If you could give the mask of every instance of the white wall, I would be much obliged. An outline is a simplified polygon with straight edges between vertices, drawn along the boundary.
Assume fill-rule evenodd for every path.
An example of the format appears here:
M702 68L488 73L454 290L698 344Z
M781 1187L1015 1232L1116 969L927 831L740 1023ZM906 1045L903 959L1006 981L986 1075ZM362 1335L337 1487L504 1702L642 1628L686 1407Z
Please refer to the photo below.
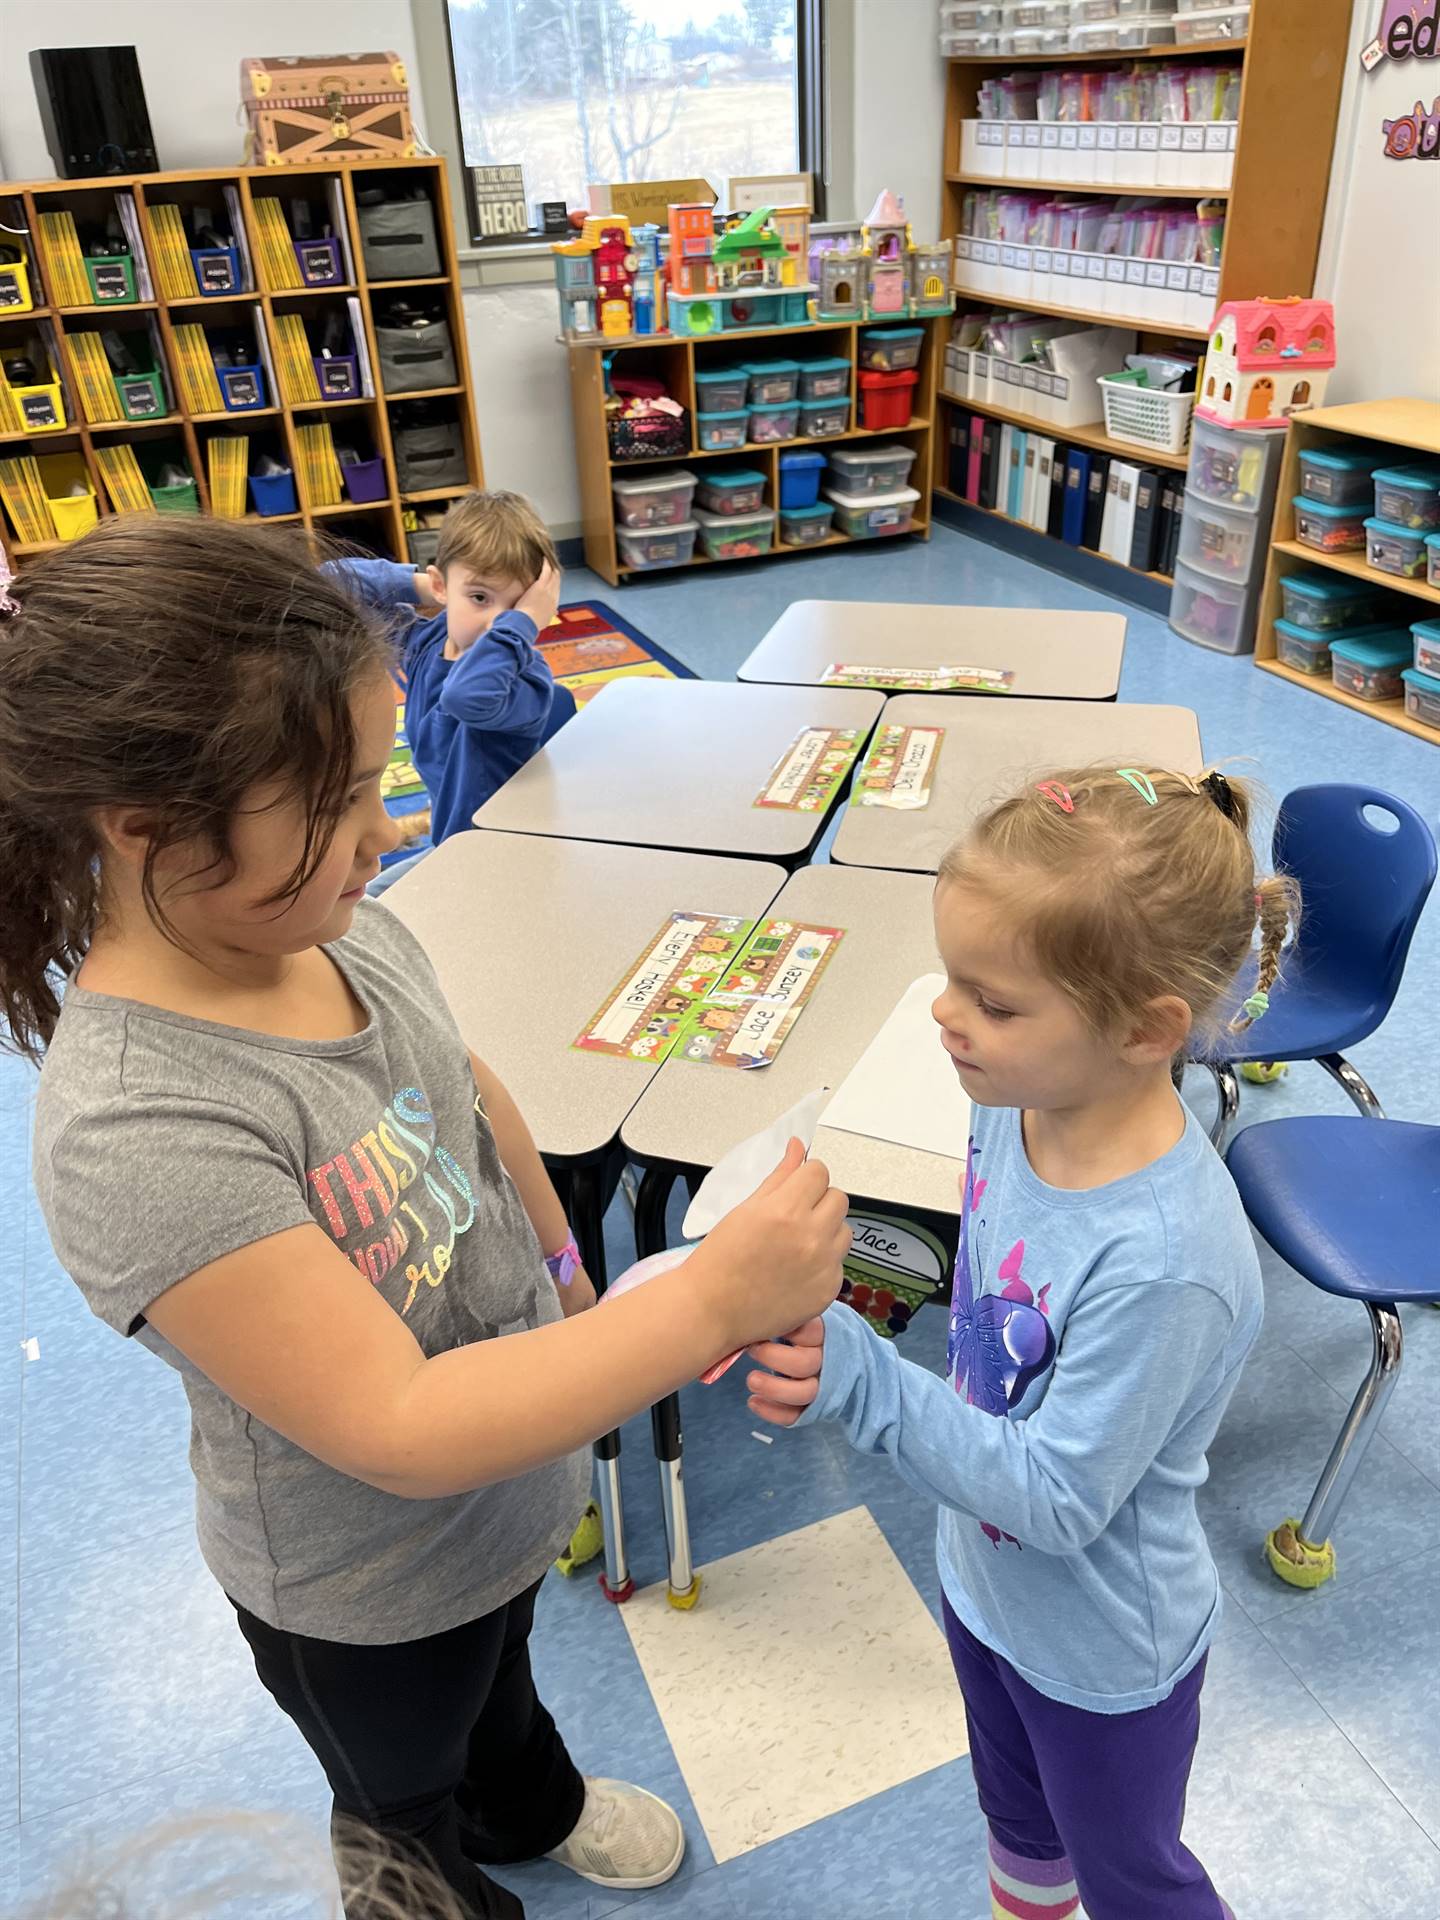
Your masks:
M1440 170L1435 163L1385 158L1382 121L1409 112L1420 99L1428 109L1440 79L1433 60L1384 61L1372 75L1361 70L1359 52L1372 36L1379 10L1375 0L1356 0L1336 137L1325 226L1318 260L1316 292L1335 303L1338 364L1327 391L1327 403L1405 395L1440 399Z
M917 242L939 237L945 72L938 50L938 8L925 0L847 0L853 11L853 207L834 206L831 218L864 217L882 186L889 186L902 196ZM844 111L844 101L835 101L831 111Z

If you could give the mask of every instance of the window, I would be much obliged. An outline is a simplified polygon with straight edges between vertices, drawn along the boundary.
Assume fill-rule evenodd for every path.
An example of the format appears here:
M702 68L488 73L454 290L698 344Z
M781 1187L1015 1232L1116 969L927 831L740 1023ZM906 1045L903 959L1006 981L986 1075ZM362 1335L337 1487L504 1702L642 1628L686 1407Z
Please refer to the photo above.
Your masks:
M480 207L472 167L521 168L525 205L562 200L572 209L585 207L588 183L704 177L722 197L727 177L809 171L820 182L819 0L447 0L450 45L472 236L479 242L514 237L514 214ZM499 178L498 199L519 203L513 173Z

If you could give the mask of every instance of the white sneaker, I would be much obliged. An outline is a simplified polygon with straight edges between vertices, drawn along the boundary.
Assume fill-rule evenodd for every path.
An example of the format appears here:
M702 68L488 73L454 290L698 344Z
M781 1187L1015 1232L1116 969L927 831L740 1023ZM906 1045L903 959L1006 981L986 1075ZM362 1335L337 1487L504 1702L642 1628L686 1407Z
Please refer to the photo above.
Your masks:
M618 1890L639 1890L657 1886L671 1879L682 1863L686 1842L679 1818L667 1803L638 1786L603 1778L587 1778L583 1814L567 1840L547 1856L593 1884Z

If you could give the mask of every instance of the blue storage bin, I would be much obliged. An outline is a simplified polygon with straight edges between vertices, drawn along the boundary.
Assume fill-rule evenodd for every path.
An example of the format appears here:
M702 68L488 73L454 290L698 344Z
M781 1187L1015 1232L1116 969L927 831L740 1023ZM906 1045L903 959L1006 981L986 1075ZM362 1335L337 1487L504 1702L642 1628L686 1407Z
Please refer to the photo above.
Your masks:
M267 476L251 474L247 480L252 504L256 513L266 517L298 511L298 502L293 472Z
M307 286L323 286L338 285L343 282L344 272L340 246L336 239L322 238L293 242L297 263Z
M191 260L199 293L203 296L226 296L242 291L239 256L235 247L191 249Z
M230 411L254 410L267 405L265 369L257 362L215 368L225 408Z
M779 506L783 509L811 506L818 502L821 478L826 466L824 454L799 451L781 454L779 458Z

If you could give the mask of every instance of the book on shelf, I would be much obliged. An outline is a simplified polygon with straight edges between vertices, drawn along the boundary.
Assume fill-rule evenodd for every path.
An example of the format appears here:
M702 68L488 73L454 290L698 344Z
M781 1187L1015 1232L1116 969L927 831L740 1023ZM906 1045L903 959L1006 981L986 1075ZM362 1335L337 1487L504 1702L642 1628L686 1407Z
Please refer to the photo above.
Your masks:
M1105 505L1107 501L1110 458L1102 452L1091 456L1084 526L1081 544L1092 551L1100 551Z
M279 379L282 394L287 404L292 406L319 401L321 397L308 338L302 316L294 313L281 313L274 316Z
M179 208L173 204L149 202L147 211L155 243L155 279L163 299L170 301L199 297L189 243Z
M65 343L78 391L82 411L87 423L96 424L120 422L124 417L102 333L87 329L67 333Z
M223 401L211 351L202 326L197 323L184 323L173 328L176 351L176 375L184 407L190 414L223 412Z
M981 415L971 415L966 481L964 489L965 496L971 503L978 503L980 496L981 474L987 421Z
M103 483L115 513L156 511L155 505L138 464L133 446L124 442L107 442L95 445L94 452Z
M302 290L305 284L281 202L275 195L256 192L252 198L255 220L257 253L263 282L268 292Z
M45 498L38 463L33 456L22 456L0 461L0 500L9 516L21 544L32 544L52 539L55 531Z
M56 304L62 306L83 306L95 304L93 294L85 272L83 252L72 212L63 210L41 212L38 216L40 247L45 275Z
M1156 569L1156 543L1159 521L1160 477L1157 469L1141 467L1138 471L1135 498L1134 526L1128 564L1139 571L1148 572Z
M1046 530L1052 538L1059 539L1063 538L1063 525L1066 496L1066 484L1068 467L1067 448L1061 443L1056 445L1052 458L1051 477L1051 489Z
M214 517L231 520L243 519L245 512L249 441L244 435L215 434L210 438L207 449L207 465L211 510Z
M1069 544L1079 546L1082 542L1089 488L1090 456L1084 449L1073 448L1066 454L1065 505L1062 526L1062 537Z
M305 500L311 508L337 506L342 502L341 472L334 445L330 421L297 424L294 431L300 458L301 477Z

